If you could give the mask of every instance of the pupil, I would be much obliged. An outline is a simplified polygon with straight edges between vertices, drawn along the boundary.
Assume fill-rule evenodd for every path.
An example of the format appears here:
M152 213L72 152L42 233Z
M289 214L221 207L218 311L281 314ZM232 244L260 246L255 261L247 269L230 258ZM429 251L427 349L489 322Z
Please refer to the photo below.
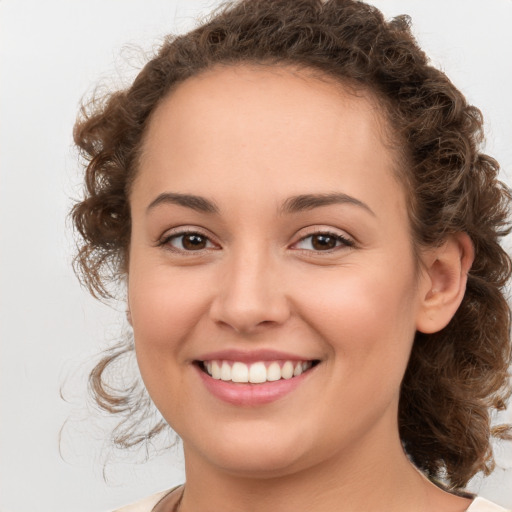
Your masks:
M334 237L327 235L314 235L312 240L312 244L315 249L322 250L326 250L334 248L336 245L336 240Z
M204 237L200 235L194 234L186 235L183 239L182 243L184 248L193 250L202 249L206 246L206 241Z

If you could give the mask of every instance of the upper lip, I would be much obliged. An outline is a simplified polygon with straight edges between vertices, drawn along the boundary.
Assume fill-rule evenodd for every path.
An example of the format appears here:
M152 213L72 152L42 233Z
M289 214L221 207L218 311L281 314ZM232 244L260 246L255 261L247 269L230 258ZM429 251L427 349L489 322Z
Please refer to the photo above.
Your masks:
M306 357L295 354L269 349L262 349L246 351L238 349L230 349L225 350L210 352L200 356L195 360L200 361L225 360L230 361L237 361L247 363L253 363L261 361L288 360L291 361L309 361L314 360L317 358Z

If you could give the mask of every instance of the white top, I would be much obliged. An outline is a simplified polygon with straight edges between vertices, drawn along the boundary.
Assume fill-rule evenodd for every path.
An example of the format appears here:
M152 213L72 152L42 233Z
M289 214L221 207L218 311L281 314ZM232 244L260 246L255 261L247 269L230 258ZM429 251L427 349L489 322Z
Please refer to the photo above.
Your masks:
M169 490L152 495L146 498L133 504L117 509L111 512L151 512L156 505L165 495L169 494ZM506 509L478 496L472 503L466 512L512 512L512 509Z
M491 502L481 497L477 497L470 506L467 510L467 512L512 512L512 509L506 509Z
M145 498L137 502L115 510L111 512L151 512L156 505L169 491L160 492Z

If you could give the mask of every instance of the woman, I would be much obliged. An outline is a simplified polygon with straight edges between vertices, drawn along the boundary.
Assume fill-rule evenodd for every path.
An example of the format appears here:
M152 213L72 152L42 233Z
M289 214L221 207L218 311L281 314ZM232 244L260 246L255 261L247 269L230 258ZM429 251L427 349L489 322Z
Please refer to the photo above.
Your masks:
M165 420L183 439L187 484L122 510L180 512L231 510L499 511L504 509L462 491L475 473L493 470L490 436L511 437L507 426L490 428L490 410L503 408L511 392L506 373L511 360L508 307L502 292L510 273L510 261L498 241L509 229L507 217L510 194L497 179L498 163L480 152L482 117L441 72L431 67L411 35L405 17L387 23L375 8L354 1L245 1L227 6L191 34L168 40L129 87L84 110L75 128L75 140L87 160L85 197L73 210L73 220L83 240L76 264L94 295L109 296L109 277L126 278L128 315L135 341L107 355L90 377L99 405L125 417L126 434L117 440L126 446L151 437L166 427L163 421L133 441L129 419L144 417L144 401L132 388L115 393L105 380L107 370L120 357L135 350L144 386Z

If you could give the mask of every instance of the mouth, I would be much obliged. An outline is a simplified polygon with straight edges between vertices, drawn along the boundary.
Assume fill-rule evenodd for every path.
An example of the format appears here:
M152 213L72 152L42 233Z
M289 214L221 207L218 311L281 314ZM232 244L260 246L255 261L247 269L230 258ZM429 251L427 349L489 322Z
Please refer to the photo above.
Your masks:
M281 380L289 380L299 376L309 371L321 361L317 360L287 360L259 361L251 363L246 363L241 361L221 360L216 360L195 361L199 369L208 375L213 379L236 383L263 384L269 382L275 382Z

